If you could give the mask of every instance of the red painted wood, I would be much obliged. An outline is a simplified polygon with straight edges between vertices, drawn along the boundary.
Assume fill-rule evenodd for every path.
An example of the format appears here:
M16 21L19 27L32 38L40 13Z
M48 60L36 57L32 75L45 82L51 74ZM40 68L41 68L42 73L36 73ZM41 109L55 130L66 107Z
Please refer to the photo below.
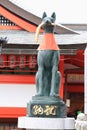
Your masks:
M75 65L79 67L84 67L84 50L78 50L77 53L77 55L67 56L65 56L65 63L69 63Z
M14 23L18 25L20 27L30 32L35 32L36 30L36 26L31 24L16 16L4 8L0 6L0 14L2 15L13 22Z
M24 107L0 107L0 118L17 118L21 116L26 116L26 108Z
M64 81L65 83L64 75L64 56L61 56L60 58L59 67L59 71L60 71L62 76L61 80L60 93L61 98L63 99L64 95ZM63 60L61 60L62 58Z
M0 83L6 83L6 84L8 83L11 84L9 83L13 84L11 83L16 84L14 83L23 84L35 84L35 75L6 75L2 74L4 75L0 75Z
M67 92L72 92L76 93L75 92L77 93L82 92L80 93L84 93L84 86L82 85L72 85L74 86L71 85L69 86L67 86Z
M18 26L7 26L3 25L5 26L0 26L0 30L22 30L22 28Z

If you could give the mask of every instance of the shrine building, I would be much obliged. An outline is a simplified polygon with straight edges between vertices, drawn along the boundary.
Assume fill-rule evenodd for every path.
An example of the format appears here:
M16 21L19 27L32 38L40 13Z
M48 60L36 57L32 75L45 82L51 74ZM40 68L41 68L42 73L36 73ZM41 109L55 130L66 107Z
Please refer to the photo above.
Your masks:
M41 18L36 16L32 13L28 12L14 4L8 0L0 0L0 40L1 38L0 45L0 127L2 127L6 126L4 130L7 130L7 127L16 128L17 128L17 121L18 117L27 115L26 114L26 109L27 103L36 92L35 80L35 76L38 68L37 61L37 49L42 39L43 34L43 30L41 30L38 44L35 43L35 32L37 27L41 22ZM54 32L56 42L58 45L60 49L60 62L58 66L58 70L61 72L62 76L61 86L60 91L60 95L62 99L66 102L67 107L71 107L71 111L74 113L76 109L84 110L86 114L87 112L87 95L86 97L87 89L87 35L87 25L81 24L63 24L61 25L57 24L55 30L55 34ZM7 40L4 43L3 39Z

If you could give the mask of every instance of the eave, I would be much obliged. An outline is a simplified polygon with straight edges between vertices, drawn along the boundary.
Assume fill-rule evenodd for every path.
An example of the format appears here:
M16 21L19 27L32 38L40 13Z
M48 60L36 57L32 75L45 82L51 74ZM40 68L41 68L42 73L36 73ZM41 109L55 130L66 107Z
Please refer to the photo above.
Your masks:
M1 46L0 51L1 54L37 54L37 49L39 45L40 44L32 44L34 45L30 44L25 44L27 45L23 44L9 44L11 43L7 44L0 45ZM82 43L84 44L75 44L75 47L73 44L67 45L59 45L61 55L76 55L78 49L79 50L84 50L86 46L86 44Z
M29 12L28 12L17 6L11 2L7 0L0 0L0 14L4 16L8 19L15 23L19 26L27 31L31 32L35 32L36 28L41 22L41 18L40 18ZM78 33L64 26L60 25L56 25L55 33L62 34L76 34Z
M1 6L0 7L0 14L7 18L8 19L13 22L20 27L30 32L35 32L36 28L36 26L29 23L18 17L7 10Z

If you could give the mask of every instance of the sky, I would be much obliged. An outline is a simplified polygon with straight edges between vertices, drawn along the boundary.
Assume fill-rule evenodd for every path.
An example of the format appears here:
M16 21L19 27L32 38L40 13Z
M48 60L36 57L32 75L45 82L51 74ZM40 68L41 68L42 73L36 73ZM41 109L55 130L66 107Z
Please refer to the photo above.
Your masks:
M72 23L83 24L87 24L87 0L9 0L12 2L16 4L26 10L36 15L37 16L42 17L43 12L45 11L49 17L52 13L53 12L57 13L56 14L56 21L57 25L59 22L59 24L64 23Z

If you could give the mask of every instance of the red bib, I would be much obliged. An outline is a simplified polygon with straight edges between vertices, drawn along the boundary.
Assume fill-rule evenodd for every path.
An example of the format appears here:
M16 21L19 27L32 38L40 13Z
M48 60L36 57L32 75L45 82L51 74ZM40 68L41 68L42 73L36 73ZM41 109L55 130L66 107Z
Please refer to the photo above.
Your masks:
M38 50L59 50L59 48L55 41L54 36L54 34L52 33L45 33L42 40L42 43L39 45Z

